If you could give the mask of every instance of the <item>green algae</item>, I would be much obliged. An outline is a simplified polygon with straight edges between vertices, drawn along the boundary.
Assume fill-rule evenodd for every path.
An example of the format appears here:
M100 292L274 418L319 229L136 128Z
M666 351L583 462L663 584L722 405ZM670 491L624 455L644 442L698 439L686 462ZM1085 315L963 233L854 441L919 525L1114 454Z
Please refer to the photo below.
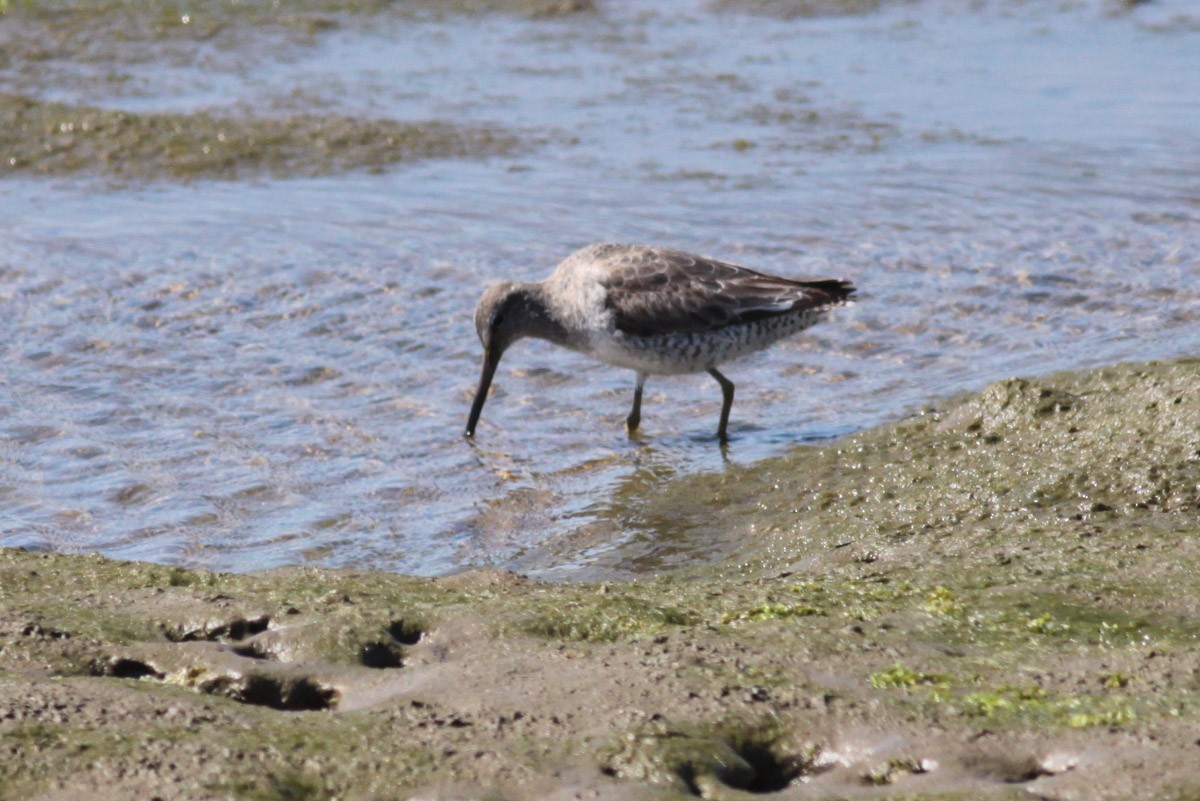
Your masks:
M948 684L949 678L941 674L926 673L903 665L898 662L884 670L871 674L869 678L871 686L877 689L907 689L923 685L943 685Z
M1019 719L1026 722L1041 719L1043 723L1052 723L1077 728L1097 726L1117 727L1129 724L1136 720L1137 715L1129 699L1121 695L1111 696L1050 694L1038 687L1001 687L996 690L970 693L961 700L968 715L992 719L1002 718Z
M657 633L667 628L693 625L698 619L694 613L615 592L597 597L579 597L564 601L550 609L545 609L519 622L518 627L523 632L549 638L593 642L611 642L638 634Z
M764 603L748 608L724 613L721 617L721 622L726 624L745 621L779 620L796 617L818 616L822 614L821 610L816 607L804 604Z
M987 682L978 674L965 678L942 674L932 674L897 664L868 676L871 686L880 690L905 692L907 702L931 716L940 718L962 716L968 719L985 719L994 726L1054 728L1059 727L1077 728L1102 727L1113 729L1128 726L1138 720L1138 707L1145 713L1168 715L1186 705L1184 697L1137 699L1125 693L1108 692L1113 688L1099 681L1091 693L1051 692L1035 684L1023 685L1000 684L990 688L980 687Z
M499 130L459 126L437 121L415 123L365 119L333 114L298 114L280 118L253 118L207 113L137 113L41 101L22 96L0 94L0 171L4 174L61 175L85 173L123 180L243 180L264 176L281 177L310 176L361 169L380 170L395 164L435 158L478 158L516 151L520 141L515 135Z

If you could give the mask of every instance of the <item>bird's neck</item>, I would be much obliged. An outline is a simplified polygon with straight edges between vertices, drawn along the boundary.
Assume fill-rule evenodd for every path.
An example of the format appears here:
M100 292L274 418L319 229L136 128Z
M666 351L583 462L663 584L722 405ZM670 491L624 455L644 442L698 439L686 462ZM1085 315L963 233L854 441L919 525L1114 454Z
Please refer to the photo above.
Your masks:
M549 341L557 345L570 348L574 346L568 330L558 318L548 298L545 287L540 283L532 283L522 287L521 299L524 335Z

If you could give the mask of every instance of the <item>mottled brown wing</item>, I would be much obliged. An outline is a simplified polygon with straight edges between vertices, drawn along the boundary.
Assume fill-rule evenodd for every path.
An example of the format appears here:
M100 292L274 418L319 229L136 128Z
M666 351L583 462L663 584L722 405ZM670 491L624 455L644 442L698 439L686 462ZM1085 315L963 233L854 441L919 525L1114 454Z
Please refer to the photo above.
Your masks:
M700 333L804 310L830 307L844 302L855 290L849 282L838 280L797 281L763 274L732 264L671 250L644 248L625 252L614 258L610 276L603 282L607 291L606 306L614 312L617 329L635 336L650 336L680 333Z

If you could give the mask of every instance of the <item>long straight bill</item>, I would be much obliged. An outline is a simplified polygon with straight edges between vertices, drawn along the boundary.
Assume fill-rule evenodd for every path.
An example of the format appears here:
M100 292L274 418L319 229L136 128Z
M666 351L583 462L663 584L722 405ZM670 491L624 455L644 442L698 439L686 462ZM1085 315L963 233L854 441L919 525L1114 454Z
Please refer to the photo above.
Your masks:
M499 357L493 358L491 349L485 349L483 364L477 392L472 405L465 433L465 437L473 437L480 416L497 366L499 361Z

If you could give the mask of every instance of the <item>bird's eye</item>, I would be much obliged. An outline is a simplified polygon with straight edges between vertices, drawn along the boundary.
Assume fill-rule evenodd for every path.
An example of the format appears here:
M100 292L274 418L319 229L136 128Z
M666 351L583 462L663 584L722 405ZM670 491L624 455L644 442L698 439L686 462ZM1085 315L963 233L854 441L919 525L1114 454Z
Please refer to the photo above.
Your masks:
M501 325L504 321L505 316L502 312L494 317L493 323L493 327Z

